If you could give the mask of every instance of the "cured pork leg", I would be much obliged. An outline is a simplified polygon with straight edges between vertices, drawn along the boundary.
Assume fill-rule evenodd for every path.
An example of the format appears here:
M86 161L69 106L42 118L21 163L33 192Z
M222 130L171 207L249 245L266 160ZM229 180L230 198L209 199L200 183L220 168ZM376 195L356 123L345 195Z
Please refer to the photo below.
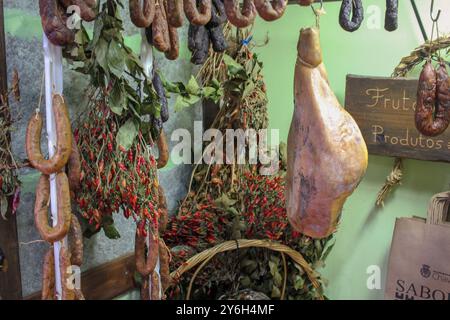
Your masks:
M325 238L335 231L344 203L358 185L365 173L368 162L367 148L359 128L352 117L342 108L330 87L322 59L318 30L314 28L301 29L298 45L298 54L295 70L294 93L295 108L288 138L287 193L287 212L290 223L295 230L313 238Z

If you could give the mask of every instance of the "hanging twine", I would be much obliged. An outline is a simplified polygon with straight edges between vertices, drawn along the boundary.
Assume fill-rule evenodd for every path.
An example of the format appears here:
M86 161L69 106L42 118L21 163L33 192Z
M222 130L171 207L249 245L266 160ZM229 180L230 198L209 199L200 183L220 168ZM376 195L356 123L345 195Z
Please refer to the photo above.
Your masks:
M416 66L437 52L450 47L450 35L445 35L434 40L428 41L413 50L409 56L403 57L392 73L392 77L396 78L399 77L404 77ZM395 187L401 184L403 176L403 158L396 158L390 174L388 175L384 184L377 195L376 202L376 206L384 206L384 203L388 196Z

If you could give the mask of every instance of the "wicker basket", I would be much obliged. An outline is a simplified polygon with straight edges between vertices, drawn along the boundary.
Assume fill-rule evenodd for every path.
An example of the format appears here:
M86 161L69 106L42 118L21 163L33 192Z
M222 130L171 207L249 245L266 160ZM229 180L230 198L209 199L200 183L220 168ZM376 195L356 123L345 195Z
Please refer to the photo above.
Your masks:
M191 295L193 284L198 274L216 254L228 251L251 247L256 248L264 248L281 253L283 263L284 273L283 283L280 300L285 298L286 285L287 281L287 267L285 254L287 255L299 266L304 270L312 284L317 290L321 286L314 274L314 271L300 253L285 245L269 240L251 240L241 239L239 240L235 240L227 241L209 249L203 251L190 258L171 274L172 284L178 283L184 273L199 265L191 278L186 295L186 299L189 300ZM323 300L325 298L320 294L319 299Z

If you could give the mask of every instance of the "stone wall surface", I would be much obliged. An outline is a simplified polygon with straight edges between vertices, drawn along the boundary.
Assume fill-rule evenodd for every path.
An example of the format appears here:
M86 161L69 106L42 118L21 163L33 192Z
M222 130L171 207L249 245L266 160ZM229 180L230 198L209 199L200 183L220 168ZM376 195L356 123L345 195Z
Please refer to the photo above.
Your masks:
M24 146L26 125L29 118L39 104L41 85L44 67L43 60L42 39L40 32L38 5L38 0L4 0L8 73L10 77L14 68L18 69L21 80L21 90L22 98L21 102L12 104L12 113L17 120L12 139L15 155L21 159L26 158ZM17 214L18 225L23 293L25 297L41 289L41 281L43 255L49 247L47 243L36 241L40 239L33 222L34 190L39 174L33 169L23 169L20 173L20 178L22 182L22 192L21 201ZM133 251L134 247L134 221L125 219L121 214L115 214L115 221L122 238L115 240L108 240L102 232L89 239L85 239L85 254L83 270L89 269ZM165 188L171 213L175 212L179 200L183 198L186 192L192 166L186 165L177 165L163 170L159 173L161 183ZM85 91L88 81L86 77L71 70L69 65L65 64L64 69L64 92L70 107L71 120L75 119L84 111L83 107L86 103ZM160 70L164 70L164 76L171 81L186 81L190 78L192 71L192 66L187 59L181 57L176 61L168 61L160 54L156 54L156 64ZM186 128L192 132L194 120L201 120L201 107L198 106L174 113L171 101L171 118L165 128L168 138L175 128ZM125 33L129 38L139 39L139 31L129 22L127 9L123 14L125 21ZM180 43L185 43L187 27L180 29ZM46 146L46 140L43 134L42 146ZM43 100L41 108L46 108Z

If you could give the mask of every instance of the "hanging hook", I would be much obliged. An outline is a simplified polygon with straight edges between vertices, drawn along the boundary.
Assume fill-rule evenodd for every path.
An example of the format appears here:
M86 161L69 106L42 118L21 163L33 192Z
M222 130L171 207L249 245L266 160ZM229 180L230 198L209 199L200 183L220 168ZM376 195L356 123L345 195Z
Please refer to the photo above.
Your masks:
M434 0L432 0L431 3L430 10L430 14L431 20L435 23L437 22L439 18L441 13L441 9L439 9L436 16L434 17L433 18L434 4Z
M316 26L319 27L319 22L320 16L326 13L324 9L323 8L323 0L320 0L320 8L316 9L314 8L313 4L311 4L311 8L316 18Z

